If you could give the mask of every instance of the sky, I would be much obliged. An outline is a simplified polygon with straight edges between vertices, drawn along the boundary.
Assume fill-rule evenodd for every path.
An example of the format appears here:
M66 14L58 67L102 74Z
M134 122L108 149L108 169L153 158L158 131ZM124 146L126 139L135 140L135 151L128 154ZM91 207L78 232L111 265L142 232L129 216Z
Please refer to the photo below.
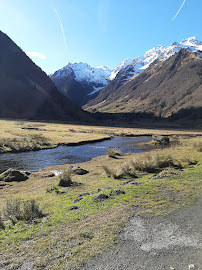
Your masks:
M82 62L87 63L93 67L106 66L111 69L116 68L121 62L127 58L133 59L139 56L143 56L147 50L160 45L167 46L176 41L179 42L186 38L195 36L202 41L202 0L108 0L0 0L0 30L7 34L21 49L29 55L32 60L48 74L50 74L68 64L69 62L74 63Z

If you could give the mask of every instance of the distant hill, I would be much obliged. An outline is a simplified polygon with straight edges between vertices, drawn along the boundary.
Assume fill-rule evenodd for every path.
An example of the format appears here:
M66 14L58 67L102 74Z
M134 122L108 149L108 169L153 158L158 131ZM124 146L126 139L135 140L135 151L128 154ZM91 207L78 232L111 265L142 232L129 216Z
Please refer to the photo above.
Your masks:
M180 51L162 62L157 58L148 68L128 79L124 80L125 73L123 72L117 74L116 78L109 83L106 87L102 89L94 100L89 101L85 108L91 111L110 112L119 113L134 112L151 113L158 117L168 117L178 113L179 117L186 113L186 111L192 112L194 110L199 112L202 107L202 54L200 51L196 52L192 52L182 49Z
M7 35L0 31L0 118L36 119L53 120L84 121L90 119L89 115L74 105L62 94L58 90L47 75L37 66L30 59Z

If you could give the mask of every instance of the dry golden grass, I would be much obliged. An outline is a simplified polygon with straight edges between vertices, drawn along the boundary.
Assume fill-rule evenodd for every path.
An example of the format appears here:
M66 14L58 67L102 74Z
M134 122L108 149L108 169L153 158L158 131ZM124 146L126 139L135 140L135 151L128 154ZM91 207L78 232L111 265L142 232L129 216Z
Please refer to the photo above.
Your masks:
M51 140L54 144L63 143L76 143L84 141L94 140L116 135L147 135L156 134L169 135L173 134L180 135L178 134L191 135L198 135L202 133L200 131L182 130L157 129L137 128L125 128L113 127L95 126L75 125L55 123L36 122L22 121L0 120L0 139L15 138L20 138L25 137L31 134L36 135L40 134L45 137ZM39 128L39 130L23 129L21 128L32 127Z

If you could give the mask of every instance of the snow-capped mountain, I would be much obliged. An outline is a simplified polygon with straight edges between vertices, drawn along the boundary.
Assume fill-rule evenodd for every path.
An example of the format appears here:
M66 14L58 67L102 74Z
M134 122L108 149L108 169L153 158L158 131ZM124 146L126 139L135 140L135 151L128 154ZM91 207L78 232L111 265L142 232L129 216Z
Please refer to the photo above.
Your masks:
M198 40L195 36L190 38L186 39L179 43L175 42L170 45L171 46L165 47L161 45L156 48L153 48L149 50L145 53L143 57L138 57L136 58L132 61L129 59L124 60L111 74L110 77L111 81L114 77L115 79L119 72L124 74L124 80L126 80L144 70L150 66L153 62L157 60L161 62L164 61L182 49L186 49L186 50L195 52L196 51L202 51L202 42Z
M128 58L121 63L118 67L113 70L111 70L104 66L100 67L94 68L87 64L83 63L76 63L72 64L70 63L66 66L60 69L50 76L53 81L59 90L69 98L74 103L80 106L84 105L91 99L95 98L102 89L111 81L117 78L119 78L120 85L135 75L143 71L156 61L158 62L162 62L166 60L173 55L183 49L190 51L202 51L202 42L195 37L191 37L184 40L179 43L177 42L172 43L169 47L165 47L161 45L156 48L152 48L145 53L143 57L138 57L133 60Z
M80 106L84 105L87 101L96 96L96 95L101 89L107 85L109 81L109 76L113 72L104 66L100 67L94 68L87 64L79 62L79 63L69 64L61 69L60 69L50 76L53 81L59 90L66 96L75 104Z
M85 63L79 62L81 63L76 63L72 64L70 63L66 66L61 69L60 69L50 76L53 78L53 81L57 81L58 79L62 77L69 76L73 72L75 80L78 82L84 82L89 84L93 84L94 91L96 92L96 89L104 87L109 82L109 78L112 72L113 71L104 66L94 68L89 65Z

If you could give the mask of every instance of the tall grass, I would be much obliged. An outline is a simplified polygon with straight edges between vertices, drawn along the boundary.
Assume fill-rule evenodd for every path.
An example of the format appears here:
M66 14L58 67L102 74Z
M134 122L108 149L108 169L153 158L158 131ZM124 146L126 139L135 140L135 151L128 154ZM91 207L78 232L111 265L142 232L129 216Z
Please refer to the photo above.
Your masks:
M68 187L72 185L73 185L72 178L72 171L73 170L69 169L64 171L63 172L60 176L59 174L59 184L57 185L64 187Z
M5 150L15 152L25 151L32 150L36 150L41 149L42 146L49 146L50 144L50 143L49 139L40 134L33 134L26 137L19 139L13 138L15 139L6 138L8 139L1 139L0 142L0 153L3 152L5 152Z
M21 199L8 199L3 209L3 216L6 220L11 221L11 222L13 225L17 223L18 221L22 220L26 221L30 221L36 218L40 218L43 217L42 209L40 208L38 204L36 204L35 200L22 201Z
M135 170L151 173L156 172L163 168L171 166L174 166L173 158L169 155L165 156L161 155L149 155L144 158L140 159L139 158L131 160L131 164L132 164Z
M202 142L200 141L196 142L195 142L193 146L193 148L197 150L198 152L202 152Z
M133 159L127 162L123 163L120 167L116 169L112 169L106 166L102 166L106 174L109 179L111 177L115 179L119 179L127 177L136 178L138 177L137 172L138 171L151 173L158 172L162 169L167 167L171 167L174 166L173 158L169 155L165 156L161 155L149 155L145 157L144 157L140 159L140 158Z

